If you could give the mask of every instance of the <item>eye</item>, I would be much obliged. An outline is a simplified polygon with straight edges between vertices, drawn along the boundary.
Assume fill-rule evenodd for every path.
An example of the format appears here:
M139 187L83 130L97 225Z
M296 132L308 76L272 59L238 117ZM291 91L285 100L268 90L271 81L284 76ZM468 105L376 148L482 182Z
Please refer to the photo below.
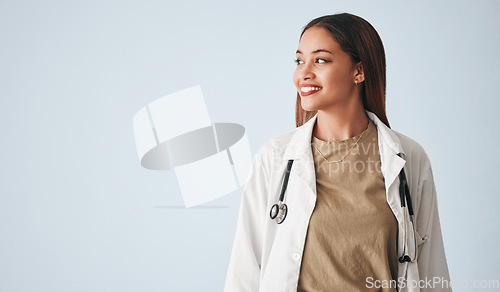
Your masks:
M297 64L295 65L299 65L303 63L303 61L299 59L295 59L294 62Z
M316 63L321 63L319 64L324 63L325 63L332 62L325 59L319 58L317 58L316 61Z

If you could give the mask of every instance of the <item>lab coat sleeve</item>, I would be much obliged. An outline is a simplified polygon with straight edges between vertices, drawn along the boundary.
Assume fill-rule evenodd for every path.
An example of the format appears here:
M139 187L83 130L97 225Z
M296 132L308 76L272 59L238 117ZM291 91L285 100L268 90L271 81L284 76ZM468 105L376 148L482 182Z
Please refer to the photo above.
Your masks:
M417 238L417 242L420 243L419 248L419 254L417 260L418 264L419 278L426 281L432 279L433 288L423 287L422 291L451 291L450 280L441 231L436 192L436 188L434 182L431 165L427 155L425 155L422 178L420 185L421 193L420 204L417 215Z
M269 172L266 166L265 159L265 152L263 148L256 154L244 187L241 199L236 231L226 278L224 292L254 292L259 291L260 274L262 250L264 219L266 219L266 207Z

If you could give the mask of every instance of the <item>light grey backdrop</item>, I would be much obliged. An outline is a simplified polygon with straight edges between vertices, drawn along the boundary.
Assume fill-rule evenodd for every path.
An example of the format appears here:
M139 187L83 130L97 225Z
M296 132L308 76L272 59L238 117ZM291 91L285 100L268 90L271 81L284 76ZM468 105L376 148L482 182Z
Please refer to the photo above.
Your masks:
M178 90L201 84L212 122L234 122L246 126L253 154L269 138L294 126L295 91L291 79L294 68L293 60L301 28L310 20L321 15L348 12L362 16L376 28L384 42L387 58L387 112L392 127L421 143L430 156L434 171L445 246L452 280L499 279L499 227L498 155L500 39L500 1L419 1L413 4L394 1L185 1L1 1L0 6L0 134L0 291L222 291L235 228L241 189L203 207L188 209L164 208L183 204L173 172L150 171L141 167L136 152L132 128L132 118L136 111L153 100Z

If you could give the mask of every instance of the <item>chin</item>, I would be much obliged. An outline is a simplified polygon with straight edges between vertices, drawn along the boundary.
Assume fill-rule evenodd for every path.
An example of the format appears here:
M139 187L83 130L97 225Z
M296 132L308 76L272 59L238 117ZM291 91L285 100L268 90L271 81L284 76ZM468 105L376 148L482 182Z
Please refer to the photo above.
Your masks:
M312 102L306 101L303 100L305 99L301 99L301 107L306 111L314 111L318 110L318 105Z

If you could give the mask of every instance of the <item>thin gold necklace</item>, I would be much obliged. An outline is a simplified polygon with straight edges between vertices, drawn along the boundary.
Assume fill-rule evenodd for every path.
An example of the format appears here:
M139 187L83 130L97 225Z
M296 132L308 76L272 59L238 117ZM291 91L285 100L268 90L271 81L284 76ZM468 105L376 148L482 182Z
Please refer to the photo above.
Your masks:
M315 144L316 151L323 157L323 159L328 163L335 163L342 162L349 154L352 150L357 144L369 127L370 121L368 121L368 124L366 128L361 134L356 141L351 147L347 153L339 160L329 161L321 152Z

